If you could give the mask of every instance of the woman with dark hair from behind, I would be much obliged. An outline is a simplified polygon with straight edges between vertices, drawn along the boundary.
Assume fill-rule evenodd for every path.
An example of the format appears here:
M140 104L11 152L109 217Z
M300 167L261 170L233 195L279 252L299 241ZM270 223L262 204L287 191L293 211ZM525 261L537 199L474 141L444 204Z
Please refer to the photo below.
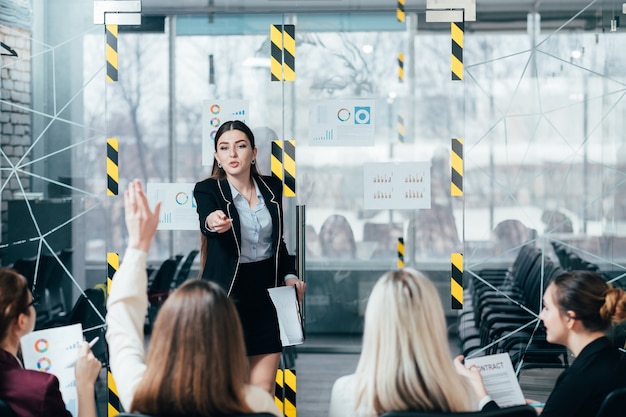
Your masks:
M66 408L62 398L57 377L49 373L24 369L18 358L21 337L29 333L34 329L36 318L36 302L28 286L26 278L10 268L0 268L0 398L4 400L19 417L71 417L71 413ZM96 417L95 394L95 383L102 365L91 352L86 341L79 346L78 357L75 367L76 386L78 397L78 417Z
M477 410L472 394L452 365L445 318L438 292L430 280L419 272L408 268L388 272L379 279L373 288L366 307L362 351L355 374L342 377L335 382L331 396L329 417L375 417L385 412L402 410L447 412Z
M107 323L108 327L106 336L109 344L111 367L122 405L129 411L153 415L210 417L255 412L266 412L281 416L271 396L261 388L247 384L248 369L241 327L236 309L223 290L215 283L202 280L188 280L171 294L160 309L152 331L148 355L145 360L143 332L144 318L148 307L146 262L147 254L158 224L160 203L151 211L139 181L133 181L125 195L125 214L129 237L128 247L120 267L114 276L108 301Z
M540 415L548 417L592 417L596 415L604 398L613 390L626 386L626 355L610 342L605 333L612 323L626 321L626 293L620 288L614 288L595 272L587 271L569 271L559 275L552 280L544 292L543 301L543 308L539 316L545 326L547 342L566 346L575 358L574 362L561 373ZM457 371L468 378L481 402L486 404L483 409L497 408L496 402L491 401L487 394L479 371L474 367L467 369L462 364L463 356L458 356L455 361Z

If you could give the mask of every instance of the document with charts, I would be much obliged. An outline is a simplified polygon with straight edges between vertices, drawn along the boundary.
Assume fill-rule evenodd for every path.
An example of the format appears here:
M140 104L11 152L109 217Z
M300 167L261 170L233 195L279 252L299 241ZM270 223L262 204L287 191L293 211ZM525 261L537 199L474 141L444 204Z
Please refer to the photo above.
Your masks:
M276 309L279 323L281 342L283 346L290 346L304 343L304 334L302 318L300 311L300 306L297 297L296 288L293 286L282 286L268 289L271 299Z
M77 359L79 346L83 340L82 327L81 323L70 325L34 331L22 337L20 341L24 364L24 368L53 374L59 379L59 388L67 409L74 417L78 415L76 383L74 371L74 367L70 365Z
M505 407L525 404L525 400L521 388L517 379L508 353L497 354L480 357L465 359L465 367L476 365L480 371L487 392L492 399L501 407Z

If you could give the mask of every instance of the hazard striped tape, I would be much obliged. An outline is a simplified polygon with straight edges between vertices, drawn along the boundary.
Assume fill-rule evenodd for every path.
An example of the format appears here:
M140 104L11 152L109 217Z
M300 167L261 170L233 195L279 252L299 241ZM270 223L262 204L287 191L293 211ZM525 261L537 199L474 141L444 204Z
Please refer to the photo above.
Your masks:
M106 35L106 82L118 82L118 25L105 25Z
M119 394L112 374L110 368L107 369L107 390L108 398L107 417L113 417L118 415L122 410L121 404L119 398ZM112 280L115 273L119 268L119 254L112 252L107 252L107 294L109 293Z
M405 22L405 14L406 16L405 9L405 0L397 0L396 16L398 21L401 22Z
M271 81L295 81L296 74L295 67L296 46L295 35L295 25L270 25L270 40L271 44L270 51L270 65Z
M463 254L459 253L453 253L451 256L451 287L450 291L451 295L451 309L463 309Z
M452 43L451 64L451 74L452 80L463 80L464 75L463 58L464 36L464 22L451 22L451 39Z
M295 369L278 369L276 376L275 396L274 398L279 411L280 409L285 417L296 417L297 410L296 409L296 373Z
M107 374L108 400L107 417L114 417L118 415L122 410L121 403L120 403L118 391L111 372L109 367Z
M404 256L405 252L404 240L401 236L399 239L398 237L397 250L397 257L398 255L397 263L397 267L400 268L404 268L405 266Z
M463 178L464 172L463 139L459 138L453 138L451 148L451 196L463 196Z
M296 149L296 140L290 140L284 141L280 140L276 140L272 142L271 153L271 162L270 164L272 175L284 183L284 191L283 193L285 197L296 197L296 157L295 153Z
M107 196L114 196L118 195L119 185L119 142L117 138L107 138L107 159L106 163L107 177Z
M398 141L402 143L404 143L406 139L405 126L405 120L403 115L399 114L398 117L397 125Z

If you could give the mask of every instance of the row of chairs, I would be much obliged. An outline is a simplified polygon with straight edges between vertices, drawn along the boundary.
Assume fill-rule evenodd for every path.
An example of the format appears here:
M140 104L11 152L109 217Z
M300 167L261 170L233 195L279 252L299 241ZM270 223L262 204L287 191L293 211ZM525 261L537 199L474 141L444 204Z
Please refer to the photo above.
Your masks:
M561 266L565 270L585 270L589 271L600 272L600 268L598 265L583 258L566 244L556 241L551 241L552 246Z
M560 266L544 255L541 250L528 243L521 248L513 264L506 270L488 269L480 271L470 279L464 294L465 306L458 319L458 326L461 351L466 356L508 352L515 367L518 364L524 368L537 367L559 367L568 366L566 348L549 344L545 340L545 330L538 317L541 306L541 297L550 279L562 272Z
M72 249L68 248L54 253L43 253L38 257L21 258L17 260L10 266L26 278L34 296L38 300L36 330L51 327L59 322L63 322L72 302L66 298L64 289L69 279L65 269L71 270Z
M171 292L189 278L193 263L200 251L194 249L189 252L186 257L180 254L163 261L158 268L148 268L148 295L149 305L147 317L146 328L147 332L151 331L152 325L161 306Z

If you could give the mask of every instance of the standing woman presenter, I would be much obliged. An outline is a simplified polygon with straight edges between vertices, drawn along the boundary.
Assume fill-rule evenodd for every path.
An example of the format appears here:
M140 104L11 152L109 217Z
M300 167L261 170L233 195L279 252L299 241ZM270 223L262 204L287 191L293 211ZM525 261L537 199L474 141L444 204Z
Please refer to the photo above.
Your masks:
M194 192L202 237L201 260L202 268L202 278L216 282L224 289L235 303L241 319L250 367L250 383L260 386L273 395L276 374L282 349L276 312L266 289L286 285L295 286L301 301L306 287L305 283L297 278L294 257L288 254L283 235L282 182L274 178L260 175L256 166L257 151L252 130L242 121L228 121L221 125L214 138L214 162L211 176L195 185Z

